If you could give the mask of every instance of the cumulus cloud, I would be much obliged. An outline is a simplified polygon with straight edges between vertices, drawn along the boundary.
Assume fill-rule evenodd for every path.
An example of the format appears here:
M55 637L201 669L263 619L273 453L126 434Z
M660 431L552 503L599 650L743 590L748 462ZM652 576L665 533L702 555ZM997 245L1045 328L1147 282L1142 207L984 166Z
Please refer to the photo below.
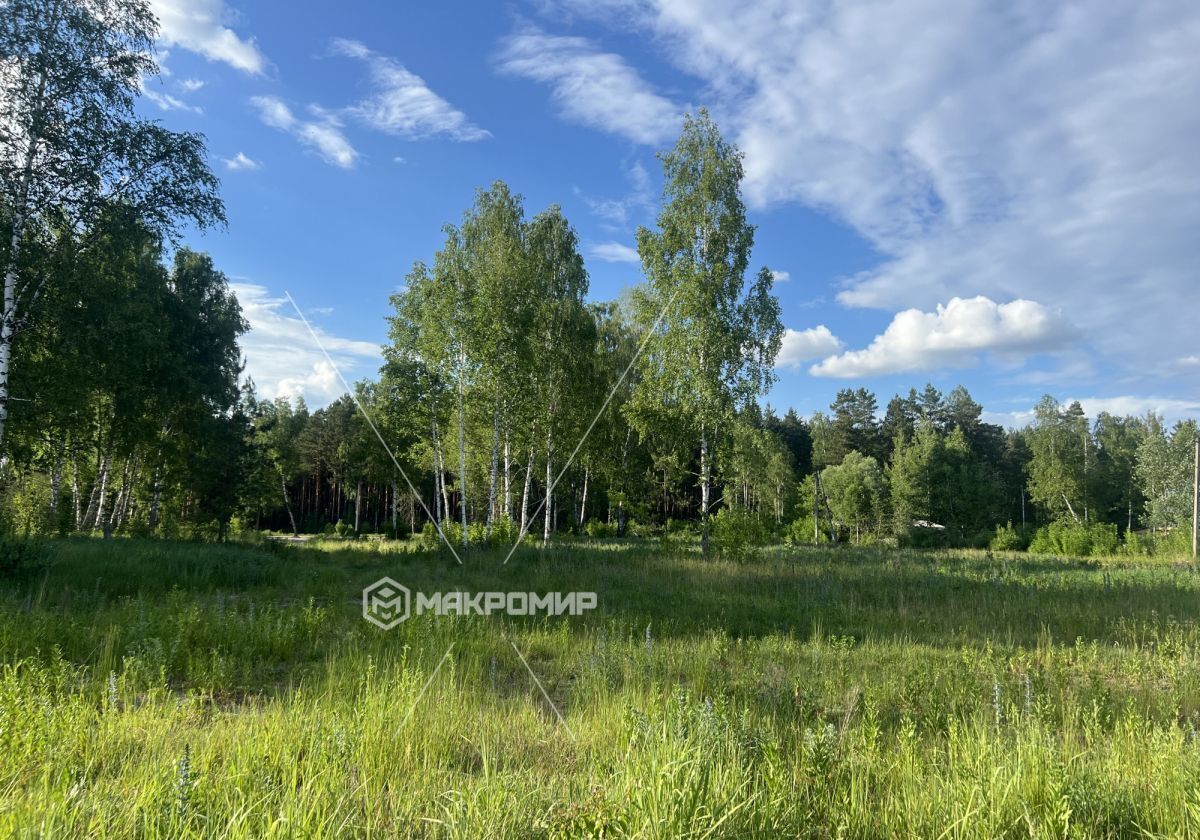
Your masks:
M624 263L640 263L640 258L636 249L627 245L617 242L593 243L588 249L588 255L603 262Z
M539 30L533 29L509 36L503 43L498 65L502 72L550 85L554 101L567 119L623 137L638 143L657 144L664 142L678 132L684 108L656 92L621 56L601 50L585 38L549 35Z
M789 328L783 332L781 348L776 360L776 366L781 367L799 368L801 363L830 356L840 351L844 344L823 325L801 331Z
M848 280L839 299L844 305L892 310L984 294L998 300L1029 298L1070 312L1109 364L1134 374L1194 352L1192 309L1179 303L1194 296L1195 229L1200 221L1200 168L1194 146L1200 131L1200 4L1179 0L1148 4L1128 0L999 4L982 0L909 0L893 3L798 3L790 0L553 0L553 4L645 36L677 69L694 77L721 125L745 153L746 197L757 207L797 201L848 222L882 256L877 266Z
M357 163L358 153L342 131L342 123L336 116L318 106L309 106L314 119L306 120L298 118L286 104L276 97L260 96L251 98L251 103L257 108L260 118L264 124L292 135L303 144L314 150L326 162L342 168L351 168Z
M324 405L345 392L336 371L341 371L348 383L375 372L380 362L380 348L377 344L331 335L314 325L314 329L335 364L330 364L286 298L274 295L263 285L233 282L232 286L251 329L240 341L246 360L245 376L252 378L260 395L268 399L303 396L312 408Z
M211 60L224 62L240 70L256 75L262 73L267 65L253 38L243 38L227 25L235 16L221 0L150 0L151 9L159 21L160 28L159 41L164 44L179 46L202 55Z
M253 171L259 169L262 165L257 161L253 160L243 153L239 151L233 158L224 159L224 163L227 169L231 171Z
M771 270L773 281L777 283L782 282L787 282L791 276L789 271Z
M1076 338L1075 330L1055 312L1034 301L1019 299L1003 305L981 296L970 299L954 298L933 312L910 309L897 313L888 327L865 349L849 351L828 357L811 368L812 375L841 378L851 378L961 366L971 363L983 351L1025 355L1056 349Z
M473 124L466 115L431 90L423 79L392 58L372 51L361 42L340 38L332 42L334 53L363 61L368 66L373 91L366 99L346 109L347 113L375 130L410 139L419 139L442 135L461 141L475 141L491 137L489 132Z

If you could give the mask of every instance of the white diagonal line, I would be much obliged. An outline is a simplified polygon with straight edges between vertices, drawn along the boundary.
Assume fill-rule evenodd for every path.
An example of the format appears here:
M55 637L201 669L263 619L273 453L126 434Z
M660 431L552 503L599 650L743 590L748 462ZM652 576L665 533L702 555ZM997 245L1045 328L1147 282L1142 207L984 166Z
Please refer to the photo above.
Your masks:
M456 642L452 642L447 650L423 686L414 700L405 716L396 728L401 730L413 713L425 693L442 666L449 657Z
M327 360L355 405L389 456L411 492L420 504L427 517L434 525L439 535L451 552L457 562L462 566L463 562L451 543L442 531L441 527L410 480L368 413L359 400L354 390L350 386L289 292L285 291L285 295L295 309L298 316Z
M509 640L511 645L522 663L530 674L535 683L561 723L573 740L578 740L566 722L561 713L549 696L542 684L513 641Z
M533 513L527 520L516 541L501 564L506 565L542 509L555 488L572 463L577 454L611 401L654 334L666 313L673 303L679 291L678 287L662 309L637 350L611 390L558 475L554 479Z

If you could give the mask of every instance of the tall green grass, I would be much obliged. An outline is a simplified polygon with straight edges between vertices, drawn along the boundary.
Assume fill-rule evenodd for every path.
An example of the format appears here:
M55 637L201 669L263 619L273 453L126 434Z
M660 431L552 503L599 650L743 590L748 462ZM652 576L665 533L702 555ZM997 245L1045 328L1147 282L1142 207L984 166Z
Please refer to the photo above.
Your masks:
M46 563L0 583L0 835L20 837L1200 837L1200 577L1191 566L1136 560L1085 563L1027 556L830 549L767 549L738 565L629 541L567 545L544 552L524 549L503 567L504 552L472 552L461 568L449 557L388 544L243 547L126 540L69 540L49 544ZM599 609L575 618L416 617L385 633L360 618L360 589L385 573L417 590L597 591ZM511 644L527 659L555 707L551 707Z

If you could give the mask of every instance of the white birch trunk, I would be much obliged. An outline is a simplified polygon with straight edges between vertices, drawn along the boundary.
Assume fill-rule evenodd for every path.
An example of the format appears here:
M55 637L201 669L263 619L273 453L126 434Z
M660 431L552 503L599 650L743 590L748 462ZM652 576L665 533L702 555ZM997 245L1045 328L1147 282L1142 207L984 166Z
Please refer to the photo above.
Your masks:
M548 546L552 527L551 511L553 499L552 472L553 436L551 431L548 430L546 448L546 477L544 523L543 536L543 547Z
M709 544L710 540L708 519L710 496L710 462L708 450L707 434L702 425L701 436L700 458L701 476L701 485L702 553L707 555L709 551Z
M525 534L528 521L528 505L531 487L532 472L534 465L534 452L532 444L530 447L525 475L521 506L520 533Z
M91 524L93 528L100 527L105 521L107 487L111 461L111 456L106 453L101 466L100 474L97 479L98 487L96 510L95 517Z
M580 507L579 524L581 528L584 524L586 519L586 510L590 470L590 466L585 464L585 470Z
M489 483L488 506L486 520L486 536L490 539L493 527L497 496L499 461L500 429L499 411L497 406L493 413L493 435L489 473Z
M282 468L278 470L281 491L286 510L288 514L293 536L298 536L298 530L287 490L286 481Z
M72 485L73 507L74 531L80 531L82 524L82 515L81 496L79 478L78 459L76 455L72 455Z
M506 427L504 433L503 458L503 491L502 514L504 519L511 519L512 512L511 507L511 456L509 434L506 421Z
M465 452L465 415L463 385L463 378L465 366L464 352L460 350L458 393L458 417L459 421L458 436L459 460L460 504L462 530L461 541L462 549L466 549L468 545L468 528L466 459Z

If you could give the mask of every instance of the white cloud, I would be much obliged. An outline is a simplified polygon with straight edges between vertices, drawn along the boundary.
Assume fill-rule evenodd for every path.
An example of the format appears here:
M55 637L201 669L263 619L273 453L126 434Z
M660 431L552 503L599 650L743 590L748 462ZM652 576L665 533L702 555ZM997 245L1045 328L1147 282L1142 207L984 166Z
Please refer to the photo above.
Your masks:
M296 117L288 106L276 97L260 96L251 98L251 103L258 109L260 118L266 125L291 134L303 144L315 150L327 163L343 168L352 168L357 161L358 153L341 130L342 124L335 116L317 106L309 106L315 120L303 120Z
M954 298L933 312L910 309L897 313L888 327L867 348L830 356L811 368L812 375L842 378L853 378L967 365L975 361L978 353L986 351L1017 355L1027 355L1059 348L1076 337L1076 331L1055 312L1034 301L1019 299L1002 305L980 296L970 299Z
M361 60L367 64L374 91L369 97L347 109L346 113L374 129L409 139L419 139L443 135L462 141L482 140L492 136L489 132L475 125L460 111L430 89L424 80L390 57L374 52L360 42L340 38L334 40L332 46L335 53Z
M594 198L585 194L577 186L574 191L588 206L592 213L601 219L603 227L614 232L628 230L632 220L645 218L649 222L657 206L649 175L644 165L636 160L624 167L626 177L629 183L629 192L621 198Z
M790 272L786 271L772 270L771 274L774 282L778 283L781 282L787 282L791 278Z
M1193 354L1179 358L1176 363L1181 367L1200 367L1200 355Z
M801 331L789 328L784 331L781 348L776 360L776 366L781 367L799 368L801 363L830 356L840 351L844 344L823 325Z
M606 242L591 245L588 250L589 256L604 262L627 263L640 263L640 258L636 249L618 242Z
M1171 425L1180 420L1200 417L1200 400L1195 399L1189 400L1164 397L1123 395L1112 397L1068 397L1058 401L1063 405L1069 405L1076 401L1080 402L1086 416L1093 420L1101 413L1105 412L1117 416L1144 416L1151 411L1163 417L1167 424ZM1031 424L1036 417L1032 406L1027 409L1008 412L985 411L983 417L984 421L1012 428L1019 428Z
M312 408L324 405L345 392L337 375L339 368L348 382L374 374L380 362L380 348L377 344L330 335L315 325L314 329L336 366L330 364L286 298L274 296L265 286L236 282L232 286L251 329L240 341L246 360L245 376L253 378L259 395L268 399L303 396Z
M176 45L198 53L211 60L224 62L240 70L256 75L263 73L267 62L252 38L243 38L226 25L234 16L221 0L151 0L150 5L160 24L159 42L170 45Z
M187 79L179 82L179 85L182 90L187 93L195 92L203 88L206 84L205 80L195 79Z
M231 171L253 171L259 169L262 165L257 161L253 160L243 153L239 151L233 158L224 159L225 166Z
M142 94L150 101L164 111L181 111L202 114L203 110L198 106L192 105L173 95L143 86Z
M983 294L1001 301L1028 297L1069 312L1109 365L1132 376L1193 352L1194 308L1179 303L1194 298L1195 232L1200 221L1200 160L1194 151L1200 127L1200 4L1186 0L993 3L988 0L802 3L788 0L554 0L572 12L643 33L678 69L695 77L718 122L745 153L746 195L755 207L798 201L850 223L881 255L880 265L849 280L840 297L842 304L892 310Z
M621 56L601 51L585 38L548 35L538 30L529 30L506 38L499 59L499 67L503 72L551 85L553 98L564 116L570 120L645 144L661 144L679 131L684 109L657 93Z

